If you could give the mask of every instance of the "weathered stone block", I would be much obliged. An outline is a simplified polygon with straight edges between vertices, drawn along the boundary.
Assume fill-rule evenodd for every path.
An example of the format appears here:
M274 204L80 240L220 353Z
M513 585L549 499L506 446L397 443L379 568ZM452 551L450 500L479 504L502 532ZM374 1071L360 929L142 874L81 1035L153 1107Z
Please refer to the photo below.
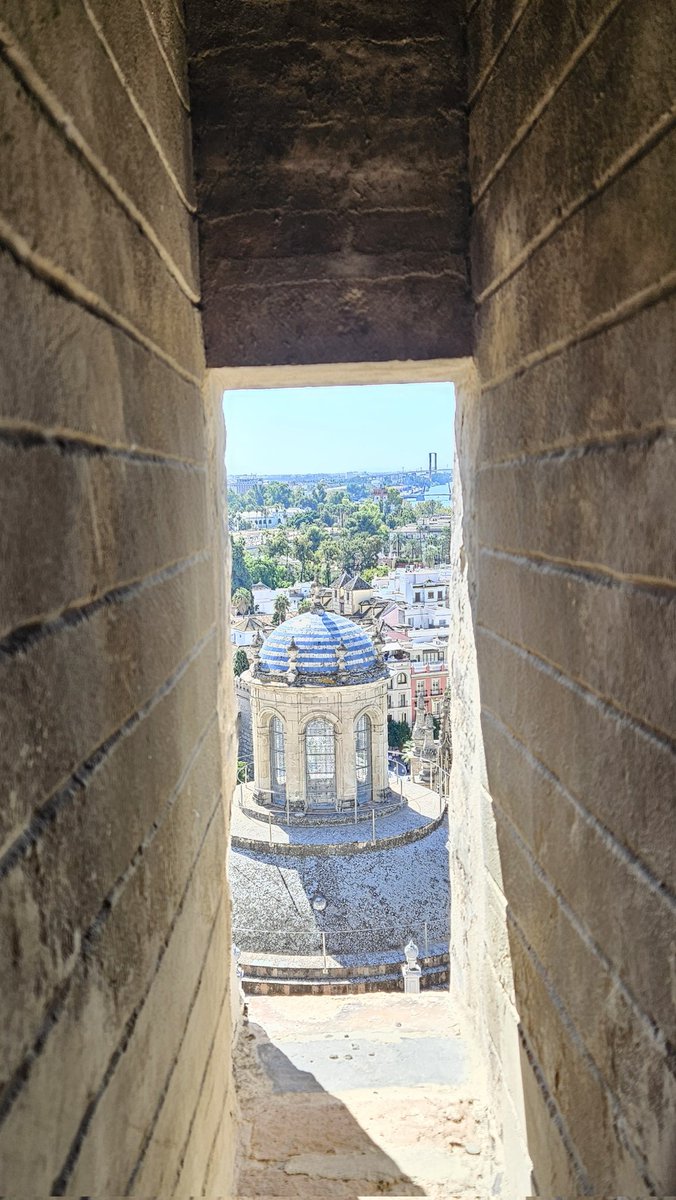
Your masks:
M476 209L473 244L473 279L475 291L479 295L524 252L532 239L549 231L574 205L581 205L606 179L609 172L615 174L625 169L627 157L652 135L660 122L667 131L673 95L674 57L674 15L671 0L657 0L648 8L638 0L622 4L556 93L529 134L496 177Z
M213 626L212 566L208 559L134 590L115 603L102 604L87 619L59 626L1 664L0 714L3 730L2 799L2 845L5 850L21 833L36 807L40 806L124 724L143 704L147 703Z
M528 269L521 270L481 306L477 347L486 381L518 369L530 356L555 350L567 339L574 341L593 320L609 320L621 306L668 275L676 263L676 230L667 224L658 240L654 232L663 225L663 215L676 186L676 134L672 130L647 157L643 157L565 223L529 260Z
M398 279L363 278L319 281L267 288L253 283L245 288L225 288L220 291L218 305L209 305L204 316L205 339L209 361L232 365L256 365L339 362L456 357L463 355L471 329L470 316L460 316L451 327L446 318L449 307L464 309L466 293L464 284L455 275L432 277L411 274ZM219 317L220 304L237 313L237 321L225 325ZM274 344L269 337L274 329Z
M645 439L590 448L589 452L564 453L482 470L477 481L479 532L483 546L517 555L521 553L580 570L620 576L642 587L668 582L676 576L676 513L663 481L674 471L674 444L670 435L657 433ZM612 504L598 498L613 497Z
M200 1097L205 1066L204 1043L210 1048L214 1027L218 1038L218 1029L224 1020L223 997L230 961L230 943L225 937L229 927L224 913L221 931L216 933L210 949L194 1006L190 1012L183 1042L179 1049L153 1135L132 1186L137 1194L144 1194L145 1179L153 1179L164 1191L170 1191L175 1182L180 1156L189 1136L189 1127ZM226 1042L220 1063L229 1057L229 1047ZM232 1106L234 1099L230 1094L227 1099ZM217 1045L215 1052L218 1058L221 1048Z
M561 904L552 908L551 897L503 820L501 824L501 841L509 871L515 914L526 938L541 961L547 963L548 975L607 1087L616 1098L632 1129L636 1130L634 1146L660 1191L668 1191L672 1167L670 1147L664 1144L662 1130L672 1126L676 1113L676 1083L669 1069L663 1044L655 1036L655 1025L640 1012L641 996L634 979L630 992L600 958L590 938L581 936ZM630 896L610 878L603 877L610 901L598 906L607 920L615 908L625 921L644 909L635 889ZM578 851L582 837L571 838L568 858L578 867L579 892L583 892L589 868ZM542 809L541 825L550 824L552 845L560 835L561 821L551 820L552 806L535 793L536 809ZM660 949L660 938L646 912L645 929L655 962L670 952ZM561 876L550 859L544 866L556 884L561 883ZM500 797L499 804L512 814L515 805ZM648 1095L652 1098L648 1109L640 1098ZM602 937L597 942L607 953L607 943ZM597 871L602 876L602 860L599 856ZM573 902L581 912L577 896L573 893ZM561 890L571 893L563 882Z
M596 1044L602 1046L604 1063L612 1062L612 1057L599 1039L598 1018L591 1017L594 1001L577 995L569 980L586 979L590 993L595 986L603 1015L605 997L623 984L636 1007L635 1021L643 1021L647 1029L659 1027L668 1039L673 1037L673 1015L670 1011L670 989L664 967L670 956L671 905L615 854L614 866L610 866L614 849L569 809L561 796L547 796L542 787L532 793L544 811L537 834L537 866L532 859L533 850L522 844L512 813L520 808L517 800L499 795L496 801L499 837L505 865L505 880L510 892L510 909L540 959L548 964L548 973L560 995L570 992L573 1017L585 1043L587 1028L596 1030ZM665 1066L665 1052L653 1040L652 1055ZM643 939L636 945L636 927L644 929ZM611 1065L610 1082L617 1070ZM556 797L561 811L553 809Z
M29 442L13 448L0 447L0 503L7 517L6 535L20 527L33 548L30 558L23 553L25 542L0 535L0 551L5 567L0 584L1 636L29 620L54 619L63 609L89 602L116 587L127 585L204 549L208 537L204 472L181 466L89 453Z
M669 651L676 643L676 609L669 595L644 585L623 586L603 577L590 578L533 561L484 552L479 559L479 622L514 644L527 648L596 694L610 700L619 709L667 737L676 735L676 720L669 722L676 686L676 666Z
M529 655L482 631L477 646L482 682L482 701L485 709L518 738L607 829L670 888L675 889L674 864L670 844L671 816L663 799L676 793L676 766L672 749L607 707L594 696ZM499 786L499 765L490 754L487 759L491 790Z
M1 998L4 1062L17 1066L37 1037L53 994L73 968L85 932L91 928L105 898L121 878L179 782L185 763L212 715L216 673L214 646L211 642L155 706L107 755L87 783L73 789L72 797L60 807L36 841L6 874L0 899L0 919L7 935L0 943L0 970L7 983ZM16 1006L16 995L24 995L23 1005ZM82 862L82 847L87 846L86 861Z
M188 109L189 99L185 77L185 44L179 21L169 15L172 0L154 0L151 5L138 5L132 0L119 0L114 9L104 0L87 0L130 90L135 96L145 119L153 131L161 154L165 157L183 192L190 202L193 198L193 176ZM166 52L169 33L172 41L177 39L174 49L167 53L169 64L163 59L158 41L153 34L147 11L149 11ZM169 19L172 25L171 34L167 23ZM160 17L160 6L164 15Z
M511 938L516 993L529 999L523 1006L522 1019L528 1029L534 1054L546 1080L550 1082L557 1106L564 1115L565 1126L587 1179L594 1179L594 1186L607 1193L615 1189L620 1181L623 1193L638 1195L646 1188L642 1175L630 1153L617 1136L617 1109L580 1043L571 1036L565 1011L521 939L516 935ZM550 1193L553 1180L541 1177L555 1160L548 1143L555 1140L551 1127L536 1165L537 1184L545 1194ZM572 1169L570 1181L563 1194L578 1193L579 1183ZM526 1101L527 1119L529 1114L529 1096L527 1092ZM542 1170L537 1174L538 1160Z
M203 919L205 947L199 938L200 957L191 955L195 973L188 971L180 955L185 949L178 938L171 941L133 1031L132 1054L124 1053L95 1111L70 1185L73 1190L89 1179L98 1178L111 1191L138 1187L135 1171L149 1136L154 1161L148 1164L148 1178L162 1180L169 1194L177 1179L183 1153L190 1134L190 1124L200 1100L206 1058L213 1055L212 1044L214 1027L229 1017L229 1008L224 1002L229 984L230 946L223 935L226 929L225 914L217 910L214 919ZM188 1047L192 1048L192 1072L181 1075L186 1088L179 1097L166 1091L174 1085L174 1074ZM156 1140L163 1135L155 1124L168 1104L161 1155L158 1160ZM143 1090L137 1087L138 1063L143 1062ZM136 1144L124 1136L130 1125L136 1132ZM200 1174L189 1167L187 1177L194 1184ZM156 1106L148 1112L148 1096L158 1097ZM163 1039L155 1037L158 1024L164 1028ZM222 1090L216 1099L224 1100ZM171 1012L171 1025L166 1019Z
M153 850L123 890L87 960L79 965L59 1018L34 1062L0 1133L3 1163L19 1187L51 1192L66 1163L88 1102L100 1092L102 1096L123 1054L132 1052L134 1028L159 964L157 957L168 935L167 926L154 925L143 900L149 895L156 919L165 904L178 916L169 945L174 962L186 980L197 980L203 958L208 929L221 897L222 825L213 819L182 908L178 909L182 889L173 892L173 905L165 889L174 882L162 883L167 861L187 860L187 848L170 842L169 829L161 830ZM192 821L194 832L203 831L209 818L201 789L208 781L198 772L188 781L181 805L172 810L187 809L184 832ZM68 1077L69 1105L53 1105L50 1085L65 1063L77 1063L79 1068ZM106 1158L115 1193L122 1191L123 1181L115 1169L121 1150L118 1142ZM125 1146L140 1146L142 1130L131 1139L127 1128ZM162 1040L172 1035L177 1045L180 1030L171 1031L165 1020ZM33 1134L37 1120L44 1137L36 1147ZM191 811L199 804L203 820L197 825ZM72 1176L66 1171L64 1182Z
M287 40L293 42L344 39L348 33L383 41L410 38L412 34L411 8L408 0L394 0L385 7L364 6L359 0L318 0L310 6L303 0L239 0L235 3L218 0L214 3L196 5L190 10L189 33L189 52L196 57L214 48L242 41L252 44L265 44ZM433 0L422 0L416 7L414 35L419 38L447 37L449 18L456 19L462 12L462 4L456 0L442 8Z
M5 253L0 255L0 308L15 315L6 331L0 363L0 423L26 423L54 434L70 435L79 433L96 444L186 458L200 464L205 460L205 423L202 398L197 386L182 379L168 366L121 331L52 291L48 286L32 277Z
M609 443L624 433L631 439L650 432L676 418L676 394L670 383L676 375L676 306L672 298L642 310L624 322L580 342L524 373L508 380L491 392L490 407L482 424L478 463L485 464L582 446L587 442Z
M562 1125L560 1116L543 1084L541 1075L536 1073L532 1050L527 1054L522 1040L520 1044L521 1065L528 1144L534 1165L533 1179L538 1194L551 1195L579 1195L586 1181L576 1168L578 1164L572 1156L570 1142Z
M198 190L202 223L201 249L208 362L214 365L261 365L461 356L472 346L466 265L468 210L464 103L465 89L459 9L447 10L442 30L427 3L419 17L399 3L391 10L367 10L351 1L337 5L235 4L195 18L191 70ZM236 280L256 288L244 295L230 289ZM458 270L458 287L445 288L447 273ZM405 330L416 328L417 350Z
M528 5L528 0L467 0L468 83L470 97L474 94L509 35L509 31L522 16L525 9Z
M231 1062L232 1040L229 1017L228 1004L224 1003L218 1014L218 1021L210 1039L209 1050L193 1115L192 1125L177 1176L177 1185L182 1189L192 1188L192 1180L199 1180L202 1185L208 1171L214 1147L224 1115L224 1103L228 1104L228 1097L224 1095L223 1064ZM210 1017L213 1023L213 1011Z
M596 25L608 7L606 0L574 0L563 10L556 0L535 0L524 6L523 15L495 65L473 109L470 154L470 170L473 194L477 193L502 153L507 150L513 138L530 117L536 106L554 85L582 41ZM479 23L470 23L470 38L475 41L474 60L485 60L492 51L491 44L485 49L475 43L481 36Z
M0 177L0 211L9 225L58 271L63 270L76 277L85 289L125 318L188 371L199 377L203 365L197 310L169 274L154 249L126 213L43 115L5 66L0 73L0 92L5 124L4 169ZM55 222L52 196L69 197ZM30 178L31 189L16 189L12 180ZM101 229L107 230L105 240L98 235Z
M10 0L3 15L20 48L68 115L78 133L85 139L104 172L108 172L150 223L163 246L194 291L198 289L196 228L188 211L132 104L128 90L116 72L84 4L66 4L46 9L41 0ZM163 0L164 16L176 15L172 0ZM111 128L124 129L124 137L110 137ZM165 44L169 54L174 40L167 37Z

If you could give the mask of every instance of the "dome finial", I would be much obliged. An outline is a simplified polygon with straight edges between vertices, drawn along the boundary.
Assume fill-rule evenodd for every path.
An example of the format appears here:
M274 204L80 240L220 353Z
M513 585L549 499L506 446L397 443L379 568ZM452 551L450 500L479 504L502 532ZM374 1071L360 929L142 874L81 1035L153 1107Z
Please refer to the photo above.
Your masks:
M335 650L339 673L344 673L346 668L347 648L341 636L341 639Z
M288 662L288 669L286 673L287 682L291 685L295 683L298 676L298 662L299 652L297 644L294 637L292 636L287 652Z

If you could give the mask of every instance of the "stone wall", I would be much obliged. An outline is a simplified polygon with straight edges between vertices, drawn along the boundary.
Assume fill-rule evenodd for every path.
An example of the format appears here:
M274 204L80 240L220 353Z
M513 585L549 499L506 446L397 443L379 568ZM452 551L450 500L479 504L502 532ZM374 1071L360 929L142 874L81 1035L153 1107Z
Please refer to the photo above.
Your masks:
M501 1141L508 1195L531 1195L531 1165L528 1151L519 1050L518 1021L509 946L505 894L494 813L488 786L481 722L481 708L475 636L477 529L477 490L476 457L481 431L478 379L471 372L456 385L456 417L451 554L451 626L449 632L449 683L453 756L448 803L451 898L451 989L463 1002L473 1021L490 1088L497 1133Z
M468 221L466 79L461 0L394 0L382 5L345 0L197 0L189 6L191 66L207 360L213 367L445 358L471 353L471 301L467 279Z
M235 678L235 694L237 709L237 746L238 760L246 763L249 768L249 778L253 778L254 762L254 747L251 710L251 693L248 685L240 676Z
M498 831L500 872L505 895L520 1033L528 1136L537 1187L543 1194L671 1194L675 1187L676 1088L667 1048L674 1043L674 922L673 797L676 783L673 716L674 674L674 288L676 262L674 116L674 7L670 0L578 0L567 5L541 0L505 4L476 0L469 4L470 96L470 166L474 212L472 260L481 394L460 403L457 417L463 479L473 478L465 522L468 586L476 631L487 776ZM498 973L504 952L498 949L491 970Z
M217 706L221 652L217 615L222 589L220 410L213 397L201 394L203 375L183 29L177 6L168 0L50 4L40 0L6 0L0 19L0 81L4 130L0 174L0 306L4 317L0 368L0 492L2 503L0 690L2 828L0 848L1 998L0 1154L3 1189L9 1194L228 1193L232 1166L232 1093L230 1085L229 927L223 892L225 829L223 797L231 785L230 745L224 780ZM231 706L221 685L221 716Z

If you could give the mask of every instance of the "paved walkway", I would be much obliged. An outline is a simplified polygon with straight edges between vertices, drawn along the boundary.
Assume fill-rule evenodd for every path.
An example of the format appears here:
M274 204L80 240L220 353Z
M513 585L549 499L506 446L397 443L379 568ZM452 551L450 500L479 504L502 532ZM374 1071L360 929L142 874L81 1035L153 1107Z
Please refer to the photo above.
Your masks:
M317 825L282 825L283 813L273 814L271 825L266 820L260 820L244 811L240 804L252 807L252 785L238 785L235 790L231 815L231 836L238 838L269 843L271 836L273 845L332 845L370 841L373 834L372 816L354 823ZM407 801L406 806L386 815L376 815L376 839L380 840L401 835L431 824L440 814L440 799L437 793L409 780L403 780L403 794ZM394 791L399 794L398 782Z
M495 1161L483 1083L472 1051L447 993L428 993L415 998L391 994L353 997L252 997L249 1001L250 1025L243 1030L236 1068L244 1131L243 1160L237 1197L290 1196L318 1200L352 1200L381 1195L484 1200L500 1192L500 1171Z

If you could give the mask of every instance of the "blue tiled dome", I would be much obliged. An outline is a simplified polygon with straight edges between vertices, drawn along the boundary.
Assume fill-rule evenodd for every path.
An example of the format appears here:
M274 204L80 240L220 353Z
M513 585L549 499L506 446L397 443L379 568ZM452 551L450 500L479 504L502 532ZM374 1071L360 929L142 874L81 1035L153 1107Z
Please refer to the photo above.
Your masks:
M300 675L323 677L337 676L339 667L337 652L341 645L345 647L344 672L351 674L371 673L378 663L372 639L354 623L345 617L321 610L314 610L295 616L284 622L269 635L261 648L260 663L261 670L277 673L285 672L290 668L289 651L292 639L298 652L295 666Z

